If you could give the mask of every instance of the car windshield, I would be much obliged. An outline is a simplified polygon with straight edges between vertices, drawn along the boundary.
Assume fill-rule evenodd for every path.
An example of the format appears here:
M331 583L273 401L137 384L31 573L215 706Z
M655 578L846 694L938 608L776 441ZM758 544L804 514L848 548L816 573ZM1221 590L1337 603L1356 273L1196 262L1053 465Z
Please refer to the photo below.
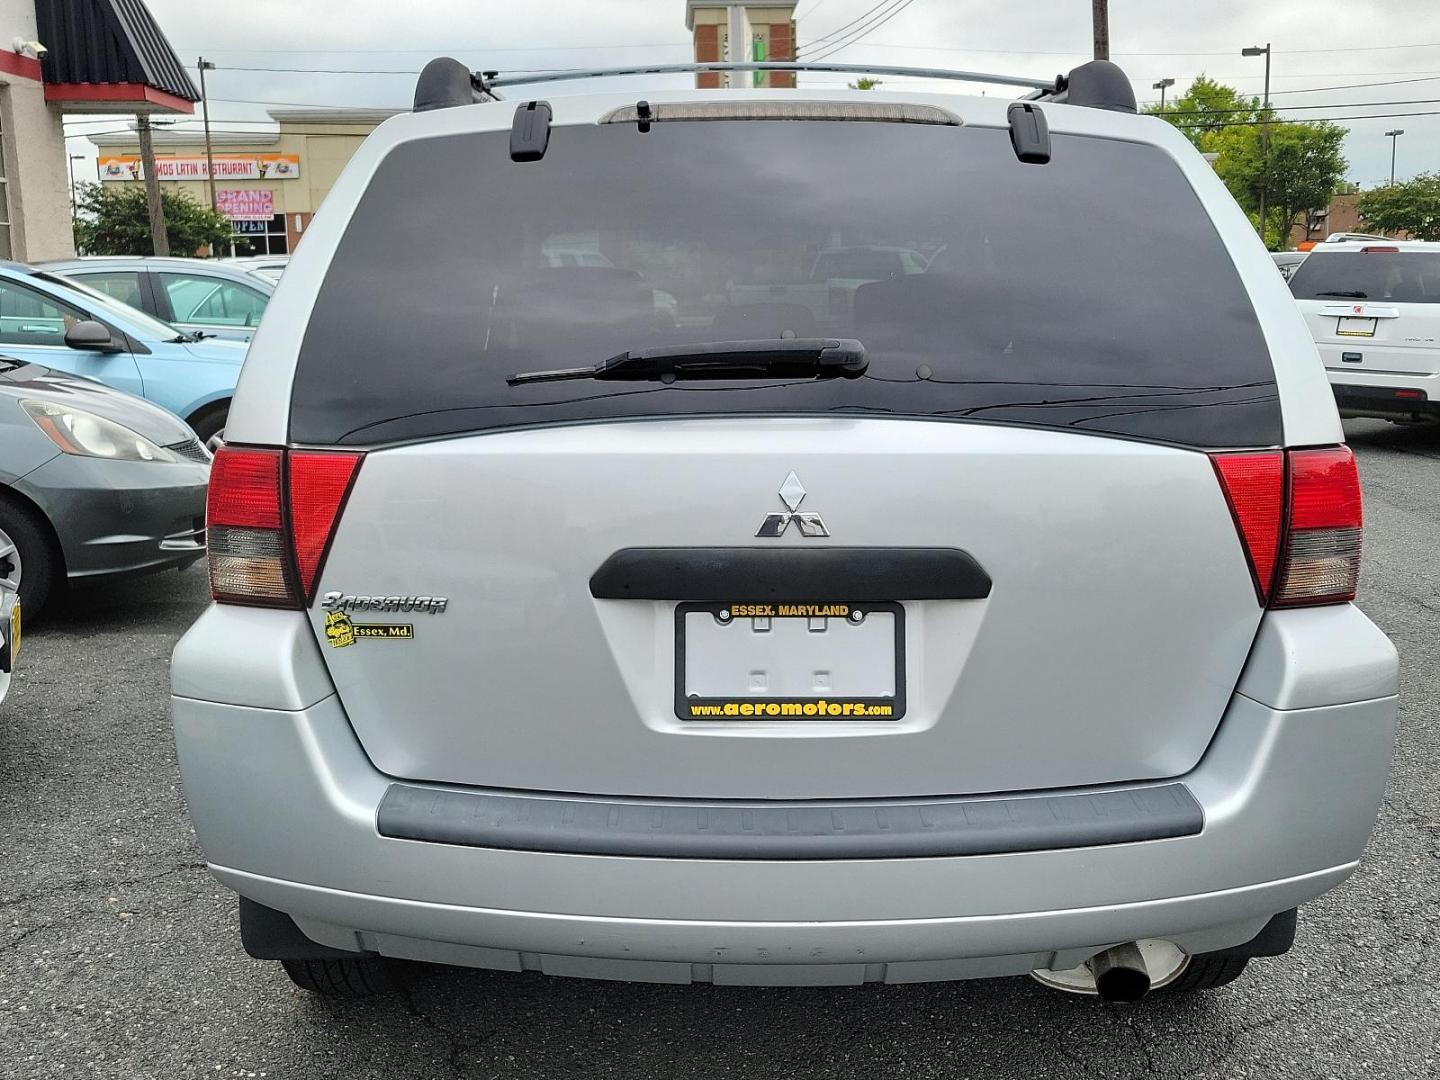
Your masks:
M556 127L542 161L512 162L506 131L414 140L389 150L357 206L330 264L303 339L292 398L292 438L308 443L368 442L519 425L614 417L751 412L968 418L1103 431L1205 446L1268 445L1279 439L1278 407L1268 349L1237 272L1197 196L1168 152L1139 142L1056 135L1049 165L1021 164L1004 129L874 122L673 122L640 133L632 123ZM864 341L870 366L854 379L777 378L623 387L598 381L506 384L514 372L589 366L626 351L770 337ZM855 160L925 162L924 168L856 169ZM1145 242L1137 243L1134 222L1145 221Z
M32 279L58 286L84 296L105 313L121 319L147 339L159 341L168 341L186 336L180 330L154 317L78 280L37 270L30 275Z
M1327 252L1307 258L1290 276L1290 286L1297 299L1364 299L1397 303L1440 304L1440 251L1355 251Z

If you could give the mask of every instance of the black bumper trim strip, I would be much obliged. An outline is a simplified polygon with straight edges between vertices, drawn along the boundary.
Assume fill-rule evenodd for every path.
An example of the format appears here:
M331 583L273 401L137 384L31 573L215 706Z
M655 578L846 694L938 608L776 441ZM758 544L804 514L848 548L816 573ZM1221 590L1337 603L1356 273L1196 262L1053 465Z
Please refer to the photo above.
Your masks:
M977 599L989 596L992 579L970 554L955 548L832 547L809 548L703 547L627 548L613 553L590 578L591 593L597 599L676 600L703 602L781 600L803 602Z
M476 847L551 853L690 859L775 860L822 860L965 856L1086 847L1198 835L1204 825L1204 811L1184 783L1172 782L1060 794L851 801L745 802L557 796L447 788L406 783L391 783L378 808L377 829L385 837Z

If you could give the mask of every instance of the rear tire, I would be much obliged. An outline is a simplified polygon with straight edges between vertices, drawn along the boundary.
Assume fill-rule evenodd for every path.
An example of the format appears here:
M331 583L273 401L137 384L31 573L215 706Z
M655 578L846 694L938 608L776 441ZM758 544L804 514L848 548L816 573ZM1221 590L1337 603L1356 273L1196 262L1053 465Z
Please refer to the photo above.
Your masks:
M280 961L286 973L297 987L319 996L333 998L358 999L394 991L397 987L389 961L381 957L355 957L357 958L290 959Z
M213 452L223 442L224 432L228 418L229 401L208 407L192 417L189 422L200 442Z
M19 595L25 617L29 621L43 609L55 587L60 562L52 536L43 521L26 506L0 492L0 530L7 534L17 549L19 565Z
M1249 961L1249 957L1211 956L1201 954L1192 957L1180 976L1162 988L1165 992L1190 992L1214 989L1235 981L1244 973Z

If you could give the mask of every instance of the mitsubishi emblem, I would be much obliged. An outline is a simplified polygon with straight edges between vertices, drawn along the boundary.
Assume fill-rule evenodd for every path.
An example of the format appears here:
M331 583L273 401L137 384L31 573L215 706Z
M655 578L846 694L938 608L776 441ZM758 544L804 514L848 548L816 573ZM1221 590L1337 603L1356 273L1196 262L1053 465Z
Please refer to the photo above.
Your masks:
M806 490L795 472L791 470L780 487L778 493L780 499L787 510L783 512L772 512L767 514L755 535L770 538L783 536L793 519L803 537L829 537L829 532L820 514L815 512L805 512L798 509L806 494Z

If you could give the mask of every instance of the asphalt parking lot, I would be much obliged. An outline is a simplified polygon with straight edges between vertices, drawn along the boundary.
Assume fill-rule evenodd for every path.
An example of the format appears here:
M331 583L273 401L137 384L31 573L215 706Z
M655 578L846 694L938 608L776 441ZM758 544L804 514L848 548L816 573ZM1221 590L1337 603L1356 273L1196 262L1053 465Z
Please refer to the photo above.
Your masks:
M323 1003L294 990L277 965L249 961L238 947L233 897L208 878L186 817L167 717L167 664L173 643L208 599L203 567L77 595L27 638L22 675L0 712L0 1077L590 1077L929 1077L1415 1077L1440 1075L1440 689L1440 432L1350 422L1366 485L1367 521L1362 606L1394 639L1403 657L1401 728L1392 783L1366 866L1340 890L1303 909L1298 946L1287 958L1253 963L1250 976L1224 990L1183 998L1156 995L1133 1007L1110 1006L1054 994L1023 978L962 984L808 990L641 986L455 970L413 970L403 994L362 1003Z

